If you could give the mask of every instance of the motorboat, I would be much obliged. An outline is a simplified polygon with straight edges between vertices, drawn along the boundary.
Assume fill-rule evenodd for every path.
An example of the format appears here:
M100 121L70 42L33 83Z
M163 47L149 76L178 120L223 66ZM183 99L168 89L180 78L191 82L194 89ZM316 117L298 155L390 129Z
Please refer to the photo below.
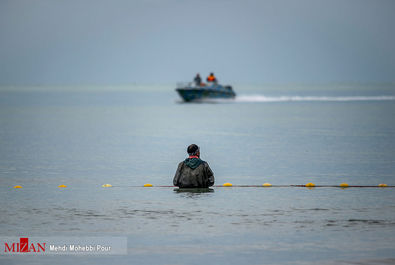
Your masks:
M233 90L231 86L227 85L225 86L218 84L214 82L207 84L203 84L197 85L192 82L187 83L178 83L176 90L182 99L187 102L196 101L202 101L208 99L231 99L235 98L236 94Z

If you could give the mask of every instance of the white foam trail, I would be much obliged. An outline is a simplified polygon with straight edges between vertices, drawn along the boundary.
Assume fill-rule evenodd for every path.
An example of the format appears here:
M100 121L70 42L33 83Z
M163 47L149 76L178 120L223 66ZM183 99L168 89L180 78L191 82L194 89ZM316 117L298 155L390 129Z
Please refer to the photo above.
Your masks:
M312 101L318 101L325 102L332 101L336 102L336 101L340 102L349 101L390 101L395 100L395 96L340 96L336 97L326 96L321 97L319 96L277 96L273 97L261 95L241 95L235 97L235 102L290 102L297 101L295 102Z

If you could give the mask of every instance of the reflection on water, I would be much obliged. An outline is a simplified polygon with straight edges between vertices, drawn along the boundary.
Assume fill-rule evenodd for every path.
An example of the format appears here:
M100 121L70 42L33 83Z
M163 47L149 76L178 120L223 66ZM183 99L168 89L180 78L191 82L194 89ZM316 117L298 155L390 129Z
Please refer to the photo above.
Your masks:
M314 231L322 233L328 233L346 228L350 231L360 232L366 229L388 231L389 235L395 230L395 193L390 189L355 189L344 190L325 188L310 190L302 188L273 188L269 189L255 188L231 188L183 189L161 188L132 188L127 187L97 190L63 190L57 194L57 199L53 200L54 194L38 194L33 190L20 190L5 200L13 207L2 207L2 213L0 217L2 234L12 235L16 231L29 234L56 233L60 231L67 233L75 231L110 233L135 234L147 230L153 233L166 231L166 233L189 231L189 226L194 225L196 236L201 232L225 233L236 228L240 231L259 232L262 228L287 231ZM11 200L24 201L24 203L11 204ZM111 231L106 230L107 225L113 227ZM1 193L8 192L2 189Z
M194 194L192 195L199 194L210 193L214 192L214 189L212 188L177 188L173 190L177 193L179 193Z
M292 256L301 254L307 248L310 253L323 252L328 256L322 258L329 260L334 256L348 259L349 255L365 258L380 255L390 257L393 252L395 224L395 192L391 189L348 189L344 190L325 188L308 189L302 188L231 188L185 189L161 188L114 187L110 189L68 189L44 193L34 189L22 189L5 198L6 203L1 206L0 225L2 234L12 236L16 234L45 236L62 235L100 236L107 235L127 235L129 243L129 255L149 255L155 259L151 264L164 264L161 255L167 255L164 246L169 251L177 251L178 255L212 255L216 257L233 256L232 260L218 260L217 264L242 264L237 258L244 253L249 253L258 260L266 255L272 257L273 264L283 264L285 260L291 264ZM282 260L275 262L277 253L282 254ZM9 192L3 186L0 190L2 194ZM11 204L13 200L23 202Z

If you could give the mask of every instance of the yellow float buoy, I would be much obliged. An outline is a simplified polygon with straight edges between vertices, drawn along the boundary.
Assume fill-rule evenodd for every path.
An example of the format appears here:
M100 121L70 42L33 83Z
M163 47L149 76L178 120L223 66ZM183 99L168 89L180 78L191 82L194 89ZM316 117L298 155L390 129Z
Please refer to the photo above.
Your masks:
M223 186L225 187L229 187L234 186L230 183L224 183Z
M149 183L142 185L145 187L153 187L153 185Z
M386 184L380 184L377 186L382 187L388 187L388 185Z
M19 189L23 187L19 185L15 185L17 186L14 186L14 188Z
M266 187L270 187L273 185L269 183L265 183L263 184L262 185L262 186Z
M67 186L63 184L62 184L57 187L59 188L66 188Z
M340 187L345 188L349 187L349 184L347 183L342 183L341 182Z
M308 183L304 186L307 187L315 187L315 184L313 183Z
M102 187L112 187L112 185L110 184L103 184Z

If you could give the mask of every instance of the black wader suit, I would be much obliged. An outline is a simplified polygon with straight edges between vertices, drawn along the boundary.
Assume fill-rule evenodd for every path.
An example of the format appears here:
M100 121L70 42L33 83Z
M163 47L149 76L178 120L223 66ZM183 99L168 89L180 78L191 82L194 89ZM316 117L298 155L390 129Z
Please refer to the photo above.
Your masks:
M174 186L177 186L181 188L207 188L214 185L214 175L207 162L204 161L199 158L188 158L184 161L179 163L176 173L174 177L173 182Z

